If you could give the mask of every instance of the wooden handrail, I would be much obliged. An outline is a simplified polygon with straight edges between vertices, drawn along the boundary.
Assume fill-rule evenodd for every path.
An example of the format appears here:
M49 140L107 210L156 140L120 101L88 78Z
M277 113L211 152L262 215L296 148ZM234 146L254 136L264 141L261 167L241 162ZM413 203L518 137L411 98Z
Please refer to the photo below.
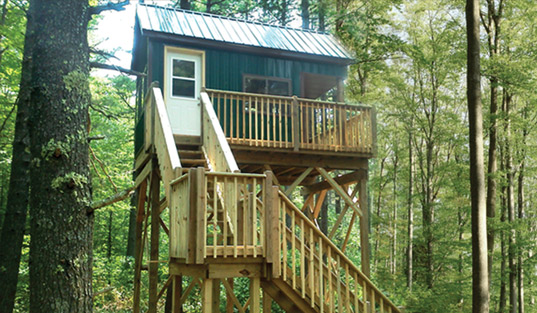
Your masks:
M176 178L180 174L181 168L181 164L175 144L171 127L161 91L154 83L147 94L145 105L146 114L145 118L146 144L146 150L153 146L158 159L158 163L165 189L167 199L171 198L170 187L170 182Z
M293 216L298 217L303 225L308 227L315 235L316 238L321 238L322 243L330 248L330 251L334 252L339 259L340 262L344 264L345 268L357 274L358 278L362 281L360 283L367 285L367 288L371 290L380 297L382 304L392 309L392 312L401 312L360 270L359 268L355 266L351 260L321 231L316 227L314 223L305 216L283 192L279 191L280 200L284 201L287 206L293 212ZM321 258L316 258L315 262L320 262ZM303 228L301 232L305 232ZM287 238L287 234L286 236L281 238ZM285 210L283 214L286 214Z
M371 155L374 151L375 137L374 113L372 107L334 102L322 101L294 97L214 90L208 89L207 94L215 108L215 114L218 118L224 133L230 144L283 149L304 150L311 150L357 152Z
M224 133L219 122L210 99L206 92L201 92L202 115L203 145L208 157L214 171L240 172Z

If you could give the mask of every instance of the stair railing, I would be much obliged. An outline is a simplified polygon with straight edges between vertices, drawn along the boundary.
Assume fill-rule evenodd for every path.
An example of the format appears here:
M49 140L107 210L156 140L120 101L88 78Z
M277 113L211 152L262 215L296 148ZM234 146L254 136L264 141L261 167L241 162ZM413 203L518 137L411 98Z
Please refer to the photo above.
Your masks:
M174 198L172 202L170 221L170 257L184 259L187 264L203 264L206 258L266 257L267 227L266 219L268 198L267 187L272 185L266 174L233 173L225 172L206 172L204 168L190 169L188 173L171 182Z
M206 92L202 90L201 95L202 117L202 125L203 147L206 153L213 171L222 172L240 172L230 147L227 141L223 130L219 122L210 99Z
M170 182L180 174L181 168L181 164L175 144L171 127L161 91L156 84L152 84L147 95L145 102L145 150L147 151L153 146L158 159L160 173L165 189L167 199L171 199L170 188Z
M352 261L327 238L283 193L279 192L278 204L280 224L279 228L280 256L282 264L275 272L273 269L273 277L279 277L285 281L304 299L310 302L311 307L316 308L321 312L401 312L355 265Z

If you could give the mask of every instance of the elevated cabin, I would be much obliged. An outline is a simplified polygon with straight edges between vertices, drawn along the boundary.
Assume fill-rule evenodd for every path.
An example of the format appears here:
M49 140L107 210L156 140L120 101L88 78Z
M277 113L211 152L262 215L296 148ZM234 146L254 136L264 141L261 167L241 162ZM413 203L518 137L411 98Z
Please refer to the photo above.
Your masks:
M158 301L170 287L173 312L180 312L182 304L195 285L202 287L202 312L218 312L221 285L226 289L226 312L260 311L260 290L263 290L263 312L269 312L272 299L286 311L319 312L400 312L369 279L369 245L368 240L367 179L368 161L375 153L375 113L371 107L345 103L343 82L353 58L331 34L264 24L201 13L142 4L137 7L132 69L146 74L137 80L137 109L135 135L137 205L134 312L140 312L143 271L147 268L149 280L149 312L157 312ZM336 222L324 233L319 229L317 220L328 191L336 194L346 203ZM159 239L161 228L169 237L169 279L159 283ZM344 255L357 219L360 226L360 269ZM250 279L250 299L245 305L239 302L233 291L233 278L246 277ZM298 207L289 197L298 186L303 186L304 203ZM345 238L338 246L331 240L337 232ZM192 277L184 291L183 277ZM168 208L169 222L160 216ZM146 244L150 245L150 253L144 254Z

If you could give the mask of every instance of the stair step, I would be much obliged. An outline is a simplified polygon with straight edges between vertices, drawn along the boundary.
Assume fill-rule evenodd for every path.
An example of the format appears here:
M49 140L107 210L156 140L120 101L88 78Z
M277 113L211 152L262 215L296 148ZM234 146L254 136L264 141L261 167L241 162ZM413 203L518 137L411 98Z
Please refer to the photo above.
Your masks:
M204 159L181 159L181 163L183 164L198 165L202 165L206 164L206 160Z

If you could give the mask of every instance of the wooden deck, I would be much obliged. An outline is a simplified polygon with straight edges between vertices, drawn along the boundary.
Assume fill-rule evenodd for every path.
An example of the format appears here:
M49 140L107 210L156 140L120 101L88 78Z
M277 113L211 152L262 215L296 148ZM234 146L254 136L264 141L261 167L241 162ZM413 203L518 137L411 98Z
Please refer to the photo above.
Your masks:
M291 97L287 97L214 90L206 90L229 143L234 150L251 150L266 152L313 154L320 153L333 156L342 155L357 158L371 158L375 155L376 134L375 110L371 107Z

